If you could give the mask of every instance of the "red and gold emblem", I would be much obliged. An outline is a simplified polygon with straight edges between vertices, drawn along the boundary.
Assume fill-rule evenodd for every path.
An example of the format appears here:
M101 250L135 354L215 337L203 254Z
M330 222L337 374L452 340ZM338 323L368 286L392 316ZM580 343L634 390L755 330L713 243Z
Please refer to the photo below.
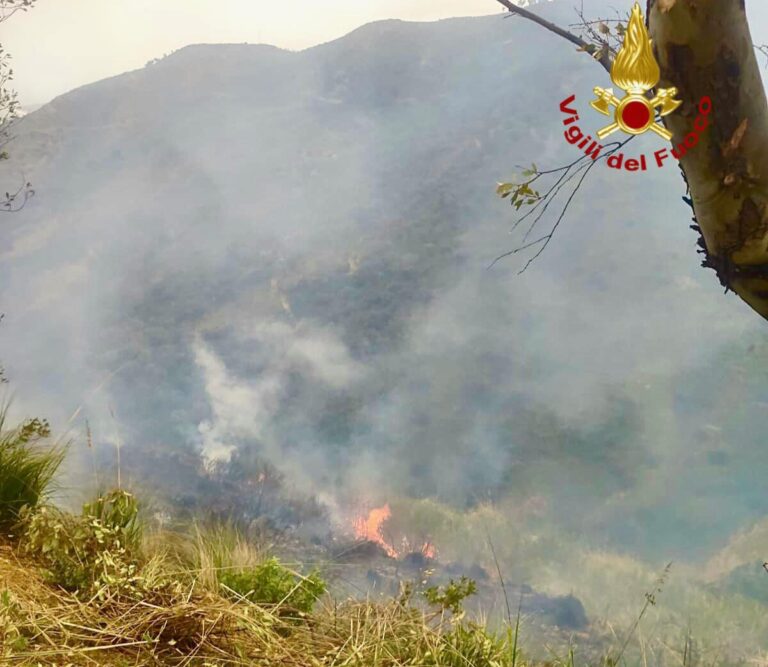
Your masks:
M601 139L619 130L631 135L638 135L651 130L668 141L673 135L656 120L656 110L661 118L673 112L682 104L681 100L675 99L678 93L677 88L659 89L653 98L649 98L648 92L656 86L660 79L660 69L652 50L652 44L640 5L635 3L626 31L623 45L611 67L611 78L614 84L627 93L621 99L616 96L612 88L595 87L594 92L597 98L589 104L601 114L610 115L613 108L614 122L598 131L597 135Z

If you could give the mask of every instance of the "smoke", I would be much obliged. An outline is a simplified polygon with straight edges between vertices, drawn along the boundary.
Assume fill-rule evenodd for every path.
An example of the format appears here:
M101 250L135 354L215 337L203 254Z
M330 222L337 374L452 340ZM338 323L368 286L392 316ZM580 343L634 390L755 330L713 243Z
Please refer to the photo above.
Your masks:
M556 167L575 157L561 135L558 102L574 91L590 132L601 124L587 109L593 85L605 84L606 73L557 37L536 31L521 21L492 17L423 24L384 22L362 28L339 41L300 53L236 45L192 46L143 69L74 91L22 119L3 178L30 177L39 194L0 234L2 305L7 317L0 329L0 355L15 386L17 414L45 414L74 437L76 458L86 417L98 443L155 452L193 452L218 461L237 451L252 451L270 461L298 488L343 506L346 497L430 496L463 508L501 497L518 504L546 497L551 526L558 522L641 553L671 554L709 548L768 511L753 472L768 463L757 437L765 421L746 388L759 385L759 367L741 368L745 350L764 341L755 317L700 267L680 177L673 167L641 174L616 174L600 165L587 180L545 254L520 276L525 256L488 267L493 258L521 242L508 232L515 212L493 195L494 185L523 164ZM540 10L564 25L572 21L570 5L549 2ZM634 140L632 151L649 153L659 144L654 136ZM705 422L723 436L717 441L701 437ZM157 475L150 460L137 475Z
M283 322L256 323L251 329L237 330L239 341L250 348L262 369L259 373L242 377L230 371L222 360L199 336L193 345L195 363L202 372L205 390L212 413L212 418L199 423L204 456L214 459L227 457L237 442L255 440L263 445L265 457L274 461L281 459L281 443L273 427L273 421L281 403L287 399L290 389L291 375L295 374L332 391L348 387L363 374L364 368L353 360L340 340L330 332L321 327L293 326Z

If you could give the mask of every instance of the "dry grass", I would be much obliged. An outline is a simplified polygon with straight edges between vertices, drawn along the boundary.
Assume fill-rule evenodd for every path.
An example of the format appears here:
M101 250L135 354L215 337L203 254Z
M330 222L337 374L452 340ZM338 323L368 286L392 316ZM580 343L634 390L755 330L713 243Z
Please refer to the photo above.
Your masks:
M495 640L474 626L452 623L438 614L427 615L395 600L380 605L367 602L326 603L301 620L286 618L276 606L257 605L244 600L231 600L208 591L188 572L180 573L176 582L160 586L142 599L115 598L83 600L46 582L33 563L26 561L10 546L0 546L0 593L6 591L0 609L1 662L5 665L215 665L282 665L289 667L351 666L370 667L394 667L409 665L441 665L461 667L503 667L513 664L506 640Z

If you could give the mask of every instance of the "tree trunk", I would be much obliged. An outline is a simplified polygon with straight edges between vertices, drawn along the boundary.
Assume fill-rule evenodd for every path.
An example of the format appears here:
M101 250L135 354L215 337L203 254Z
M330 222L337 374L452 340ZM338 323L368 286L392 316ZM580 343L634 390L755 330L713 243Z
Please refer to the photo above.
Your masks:
M664 119L673 136L673 147L695 141L689 136L700 113L699 105L702 98L711 97L712 110L708 117L709 127L701 133L698 145L688 149L680 162L688 183L697 223L701 231L707 258L704 265L714 268L724 286L733 290L758 313L768 320L768 106L745 12L744 0L649 0L647 13L650 32L662 74L661 87L677 87L684 106Z

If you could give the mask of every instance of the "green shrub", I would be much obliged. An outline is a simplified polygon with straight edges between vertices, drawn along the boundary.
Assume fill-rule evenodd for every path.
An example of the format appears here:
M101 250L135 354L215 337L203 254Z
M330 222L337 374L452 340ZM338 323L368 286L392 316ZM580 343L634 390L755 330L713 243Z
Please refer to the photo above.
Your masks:
M196 578L199 584L211 591L218 592L235 599L245 599L255 603L275 605L281 604L286 610L307 613L311 610L315 601L326 591L326 584L316 572L304 577L294 573L283 565L275 558L266 558L264 547L256 544L246 538L235 525L228 523L214 523L205 525L194 524L194 545L188 565L196 572Z
M15 429L6 429L6 409L0 409L0 531L10 532L18 522L22 508L26 506L32 508L36 507L49 493L52 481L63 459L64 451L62 447L45 447L41 442L50 436L50 427L46 421L37 419L27 420Z
M138 507L132 495L118 489L84 506L82 515L76 515L50 507L43 507L35 511L27 509L22 513L25 523L23 545L26 552L36 557L45 569L49 580L67 590L101 598L117 595L141 595L144 581L140 575L140 531L138 523Z
M430 604L438 606L444 610L448 610L457 615L461 614L464 600L477 592L477 586L475 581L463 575L458 582L452 579L444 586L436 586L430 587L423 591L423 595Z
M255 603L283 605L287 608L306 614L310 612L316 600L326 592L326 583L315 571L305 577L297 576L275 558L270 558L258 566L237 571L226 571L219 574L219 581L225 591Z

